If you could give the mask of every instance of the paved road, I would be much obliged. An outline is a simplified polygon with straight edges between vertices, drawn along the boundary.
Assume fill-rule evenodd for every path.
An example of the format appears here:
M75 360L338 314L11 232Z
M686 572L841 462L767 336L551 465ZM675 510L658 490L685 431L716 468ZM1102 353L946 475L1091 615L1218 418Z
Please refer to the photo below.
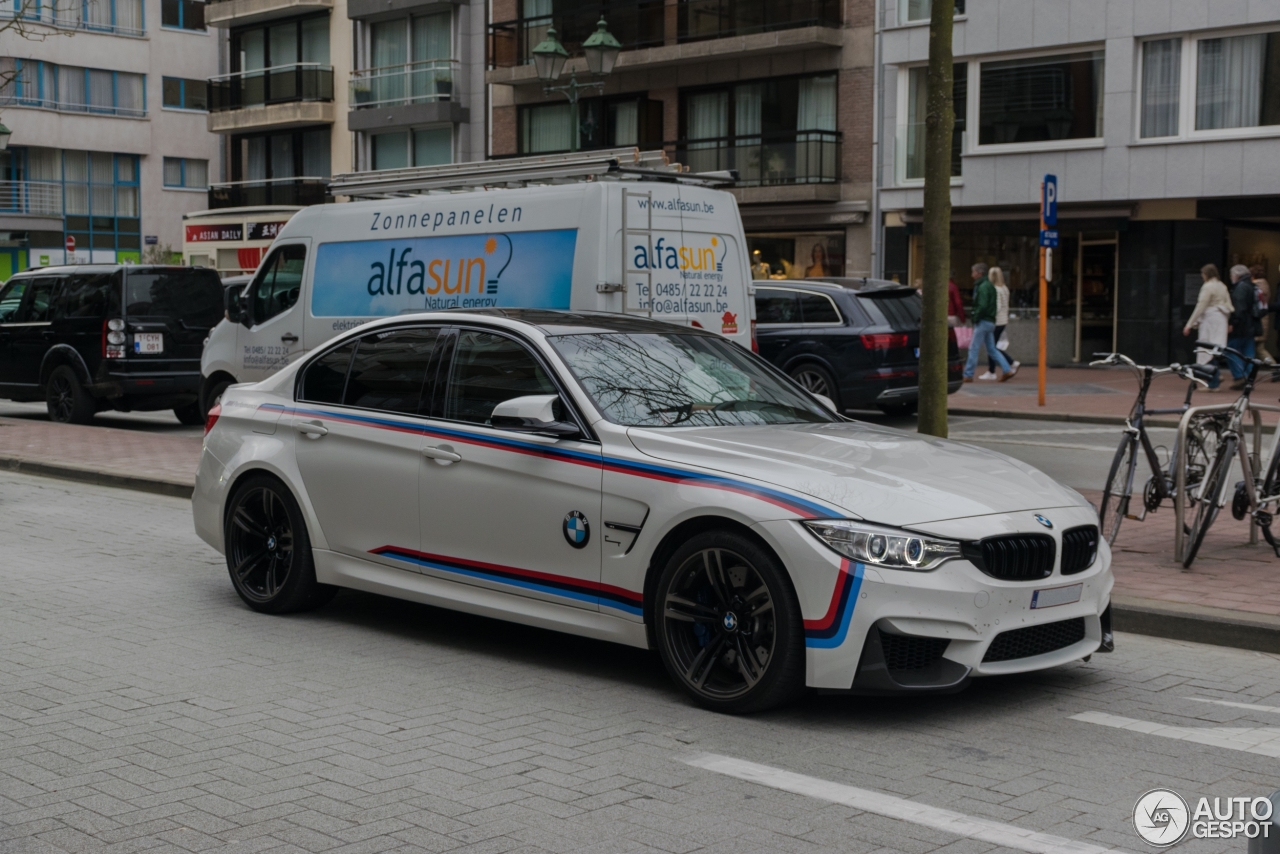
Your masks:
M1276 737L1280 723L1280 662L1274 656L1120 635L1117 653L1036 676L982 681L960 695L903 700L823 696L753 719L732 719L697 710L676 692L651 654L348 591L314 614L277 619L248 612L233 594L220 559L194 536L184 500L0 473L0 852L108 851L327 852L436 851L495 852L949 852L973 854L1032 845L1057 853L1065 840L1135 851L1144 848L1127 824L1136 797L1163 784L1189 797L1262 795L1277 788ZM984 820L980 838L960 838L943 809ZM1245 843L1194 841L1185 850L1243 852ZM1150 733L1126 728L1133 720L1172 726ZM1061 838L1018 842L1025 830ZM1190 698L1253 704L1243 709Z
M92 423L102 426L159 433L166 435L176 435L201 436L203 431L201 426L183 426L170 410L143 412L119 412L108 410L96 414ZM0 417L37 421L48 421L46 404L39 402L18 402L0 399Z

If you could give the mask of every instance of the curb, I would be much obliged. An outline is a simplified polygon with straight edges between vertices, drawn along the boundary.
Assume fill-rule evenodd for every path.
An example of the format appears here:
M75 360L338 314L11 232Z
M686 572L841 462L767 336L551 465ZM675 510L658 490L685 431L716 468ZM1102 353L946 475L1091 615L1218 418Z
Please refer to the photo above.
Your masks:
M948 414L957 416L1067 422L1121 426L1125 425L1127 417L1119 416L1095 415L1053 412L1027 412L1004 410L989 410L958 407L948 408ZM1162 417L1146 417L1147 427L1152 427L1176 429L1181 420ZM1275 426L1263 423L1262 430L1264 434L1274 433Z
M71 466L34 461L18 457L0 457L0 468L12 472L74 481L103 486L121 488L188 499L193 496L194 485L160 479L118 474Z
M1114 630L1170 639L1269 653L1280 653L1280 617L1218 608L1133 597L1112 596L1112 617Z

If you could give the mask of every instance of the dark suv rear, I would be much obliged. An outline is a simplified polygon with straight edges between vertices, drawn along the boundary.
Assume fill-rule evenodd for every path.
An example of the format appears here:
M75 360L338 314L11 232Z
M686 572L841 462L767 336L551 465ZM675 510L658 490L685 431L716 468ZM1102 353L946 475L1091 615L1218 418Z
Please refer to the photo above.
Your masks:
M202 267L89 265L36 269L13 276L0 290L0 397L16 400L46 400L51 420L86 424L98 410L113 409L124 411L173 409L182 424L202 424L204 415L199 406L200 362L204 339L223 315L223 289L215 272Z
M915 409L918 396L920 297L914 289L885 280L851 278L801 281L779 280L754 282L758 345L760 354L811 391L831 398L839 410L878 408L889 414L908 414ZM948 390L954 393L961 385L962 367L954 334L948 343Z

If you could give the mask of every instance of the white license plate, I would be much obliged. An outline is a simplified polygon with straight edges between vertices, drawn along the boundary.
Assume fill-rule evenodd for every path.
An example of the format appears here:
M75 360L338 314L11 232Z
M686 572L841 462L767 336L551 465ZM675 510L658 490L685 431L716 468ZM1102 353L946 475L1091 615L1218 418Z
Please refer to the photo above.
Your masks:
M151 354L162 353L164 349L163 333L136 333L134 336L134 352L138 354Z
M1037 590L1032 593L1030 609L1041 609L1075 603L1081 599L1083 583L1078 583L1073 585Z

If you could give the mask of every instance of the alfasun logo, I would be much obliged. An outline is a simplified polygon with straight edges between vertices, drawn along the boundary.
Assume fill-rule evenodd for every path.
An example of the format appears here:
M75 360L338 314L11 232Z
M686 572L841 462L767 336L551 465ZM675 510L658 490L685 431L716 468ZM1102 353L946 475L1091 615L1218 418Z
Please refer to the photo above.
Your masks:
M1140 797L1134 807L1133 820L1136 831L1145 842L1156 847L1168 847L1182 840L1190 825L1190 814L1186 801L1177 793L1167 789L1153 789Z

